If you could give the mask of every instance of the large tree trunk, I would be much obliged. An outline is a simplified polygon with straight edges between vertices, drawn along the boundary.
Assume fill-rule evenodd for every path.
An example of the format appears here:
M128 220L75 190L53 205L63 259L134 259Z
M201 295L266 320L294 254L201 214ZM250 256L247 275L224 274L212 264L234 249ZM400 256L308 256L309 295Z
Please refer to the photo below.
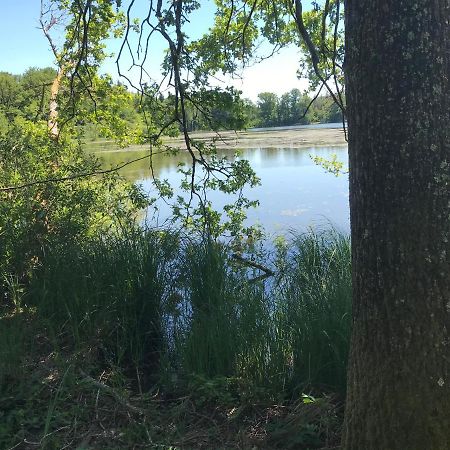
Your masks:
M348 101L351 221L354 295L354 317L343 446L347 450L450 450L450 344L449 193L450 163L450 0L346 0L346 89Z

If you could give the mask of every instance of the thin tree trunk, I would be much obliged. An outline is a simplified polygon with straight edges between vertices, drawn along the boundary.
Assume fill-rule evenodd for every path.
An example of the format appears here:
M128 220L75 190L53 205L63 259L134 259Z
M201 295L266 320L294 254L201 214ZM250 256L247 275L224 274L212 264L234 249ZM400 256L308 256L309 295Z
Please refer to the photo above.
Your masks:
M49 107L49 111L48 126L49 132L51 137L57 140L59 136L58 117L58 96L62 80L65 73L64 67L60 67L58 70L57 75L53 81L51 87L51 91Z
M348 393L343 440L344 450L450 450L450 281L449 250L450 198L449 193L450 165L450 27L450 0L346 0L346 89L348 101L351 221L354 299L354 320L349 367Z

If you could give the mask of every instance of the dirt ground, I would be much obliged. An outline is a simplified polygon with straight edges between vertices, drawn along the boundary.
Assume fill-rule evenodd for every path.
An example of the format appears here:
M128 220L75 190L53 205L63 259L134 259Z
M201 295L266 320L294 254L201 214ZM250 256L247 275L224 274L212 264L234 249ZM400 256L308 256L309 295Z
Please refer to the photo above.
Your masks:
M261 147L269 148L274 147L299 148L317 146L346 145L344 131L341 129L325 128L313 129L275 129L264 131L222 131L218 133L210 132L196 132L190 134L193 139L207 143L215 142L218 149L239 149ZM182 136L175 138L163 139L166 144L176 147L185 147Z

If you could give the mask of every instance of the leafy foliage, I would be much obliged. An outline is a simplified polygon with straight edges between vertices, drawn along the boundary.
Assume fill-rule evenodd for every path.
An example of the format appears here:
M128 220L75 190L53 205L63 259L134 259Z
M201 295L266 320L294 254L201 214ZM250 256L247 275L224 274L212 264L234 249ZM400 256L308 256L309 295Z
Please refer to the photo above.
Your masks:
M15 117L21 117L30 121L45 120L48 115L48 108L50 96L50 91L49 87L56 75L55 69L49 68L39 69L35 68L31 68L21 75L14 75L4 72L0 72L0 133L5 133L9 124L13 124Z
M99 162L94 158L86 155L78 142L61 137L60 141L56 142L50 138L46 124L40 123L34 124L18 117L5 134L0 136L0 186L4 189L1 193L0 212L1 268L7 273L17 274L21 277L32 267L39 263L40 259L55 242L81 240L90 235L100 233L127 221L132 221L135 209L146 205L144 197L137 187L123 182L115 173L99 178L84 175L99 170ZM52 182L52 180L67 179L63 182ZM21 184L25 187L17 189Z

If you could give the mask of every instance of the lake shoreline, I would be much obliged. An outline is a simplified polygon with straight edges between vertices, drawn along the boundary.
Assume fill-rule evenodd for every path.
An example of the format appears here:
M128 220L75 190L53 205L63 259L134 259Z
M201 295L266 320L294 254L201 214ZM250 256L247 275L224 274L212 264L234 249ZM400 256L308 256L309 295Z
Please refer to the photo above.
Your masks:
M320 146L346 146L345 134L342 128L294 128L293 129L277 128L262 130L222 131L218 132L204 131L190 133L191 138L206 145L215 143L217 150L230 150L235 151L240 149L259 148L304 148ZM86 143L87 147L92 146L95 148L94 152L100 152L135 151L142 150L147 146L143 145L134 145L125 149L117 148L113 145L101 149L100 145L105 145L107 141L95 142ZM182 135L173 138L169 137L162 137L163 144L176 148L186 149L185 143Z
M260 131L246 130L248 131L221 131L217 133L211 132L194 132L190 134L193 139L209 145L214 142L217 148L221 150L231 149L233 150L258 147L271 148L299 148L319 146L346 146L345 134L342 128L300 128L298 129L276 129ZM178 148L185 148L184 140L181 136L176 138L167 138L162 141L166 144Z

